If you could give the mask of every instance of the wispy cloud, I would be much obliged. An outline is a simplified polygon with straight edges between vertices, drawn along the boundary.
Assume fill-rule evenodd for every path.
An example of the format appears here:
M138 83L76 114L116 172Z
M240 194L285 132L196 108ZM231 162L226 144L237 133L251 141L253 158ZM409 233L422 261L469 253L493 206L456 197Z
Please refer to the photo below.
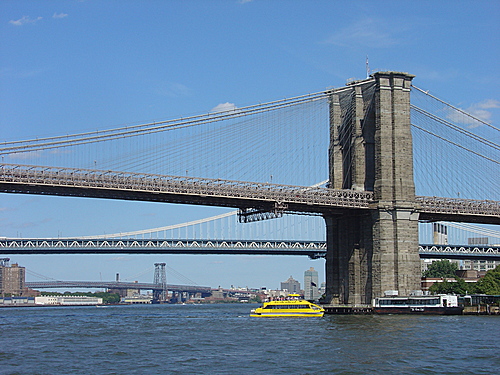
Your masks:
M478 103L474 104L469 107L466 111L478 118L484 121L489 122L492 116L490 109L496 109L500 108L500 101L492 99L488 99Z
M42 19L44 17L31 18L28 16L23 16L21 19L17 20L10 20L9 23L15 26L21 26L27 24L33 24Z
M219 104L210 111L211 112L220 112L233 111L237 109L237 108L234 103L225 102L227 103L223 103Z
M157 85L156 91L159 95L166 96L174 98L185 97L191 95L192 91L190 88L180 83L165 83L167 84L163 84Z
M386 48L400 43L398 39L395 35L393 24L389 25L381 20L369 18L354 23L349 26L339 30L326 39L323 43L341 46L358 46Z
M40 158L43 154L43 150L41 151L35 151L25 152L15 153L11 153L7 155L8 158L14 160L25 160L33 158L36 159Z
M52 17L53 18L57 19L64 18L68 16L68 14L62 13L54 13Z
M493 115L491 110L500 108L500 101L493 99L487 99L481 102L472 104L467 108L462 110L478 119L488 123L491 122L492 115ZM454 110L450 110L447 118L457 123L465 124L469 128L473 128L477 127L481 125L481 123L474 119L459 112Z

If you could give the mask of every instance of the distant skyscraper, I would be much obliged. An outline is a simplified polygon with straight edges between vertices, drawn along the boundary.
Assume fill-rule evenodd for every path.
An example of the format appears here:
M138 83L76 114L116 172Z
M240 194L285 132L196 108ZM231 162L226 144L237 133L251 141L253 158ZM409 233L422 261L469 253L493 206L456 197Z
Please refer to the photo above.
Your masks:
M318 273L312 266L310 269L304 272L304 298L307 300L315 300L319 298L319 286Z
M294 277L290 276L285 282L281 282L281 290L286 290L290 293L295 293L299 294L300 292L300 282L292 278Z

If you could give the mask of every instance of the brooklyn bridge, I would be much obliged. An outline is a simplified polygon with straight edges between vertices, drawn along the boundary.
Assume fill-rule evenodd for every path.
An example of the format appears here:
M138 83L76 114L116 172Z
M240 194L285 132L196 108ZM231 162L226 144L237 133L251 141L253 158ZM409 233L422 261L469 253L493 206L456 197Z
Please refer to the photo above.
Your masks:
M500 146L492 140L498 139L499 129L425 92L412 84L413 75L397 72L378 72L363 80L350 82L346 86L283 100L203 115L101 131L4 143L1 148L0 192L144 201L173 204L186 204L235 208L241 225L293 215L324 218L325 241L290 241L291 245L280 245L283 251L296 251L297 255L326 257L326 302L334 304L366 304L388 290L396 290L403 296L420 289L420 258L424 252L418 231L426 223L443 222L500 225L499 177ZM83 238L73 238L65 245L48 246L49 239L1 239L0 250L6 254L63 250L67 252L83 253L93 247L78 245ZM111 246L107 251L124 251L123 241L130 235L119 234L122 245ZM498 247L483 246L486 253L498 255ZM141 253L145 247L127 248L126 252ZM252 245L255 251L269 245L264 240L262 246ZM479 253L473 246L461 251ZM228 239L218 238L227 245ZM194 249L186 247L184 254ZM225 251L219 246L218 253Z

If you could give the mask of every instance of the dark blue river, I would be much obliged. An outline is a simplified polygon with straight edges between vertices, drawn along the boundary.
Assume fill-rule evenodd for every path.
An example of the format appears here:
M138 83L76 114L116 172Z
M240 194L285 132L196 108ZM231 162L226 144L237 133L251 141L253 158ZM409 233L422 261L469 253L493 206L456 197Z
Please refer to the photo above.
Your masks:
M248 313L253 306L245 304L221 305L168 305L93 307L41 307L0 309L0 374L327 374L364 374L375 373L408 374L498 374L500 366L500 316L326 316L322 318L249 318Z

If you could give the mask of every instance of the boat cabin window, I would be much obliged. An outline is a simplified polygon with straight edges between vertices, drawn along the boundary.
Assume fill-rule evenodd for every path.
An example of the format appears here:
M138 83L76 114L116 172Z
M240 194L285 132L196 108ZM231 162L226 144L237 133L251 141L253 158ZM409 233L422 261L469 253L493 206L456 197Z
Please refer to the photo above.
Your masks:
M296 304L290 305L281 304L279 305L268 305L263 308L266 309L306 309L310 307L307 305L300 305Z
M408 298L410 299L403 298L397 299L378 299L378 306L390 306L413 305L418 305L433 306L440 305L440 298Z

